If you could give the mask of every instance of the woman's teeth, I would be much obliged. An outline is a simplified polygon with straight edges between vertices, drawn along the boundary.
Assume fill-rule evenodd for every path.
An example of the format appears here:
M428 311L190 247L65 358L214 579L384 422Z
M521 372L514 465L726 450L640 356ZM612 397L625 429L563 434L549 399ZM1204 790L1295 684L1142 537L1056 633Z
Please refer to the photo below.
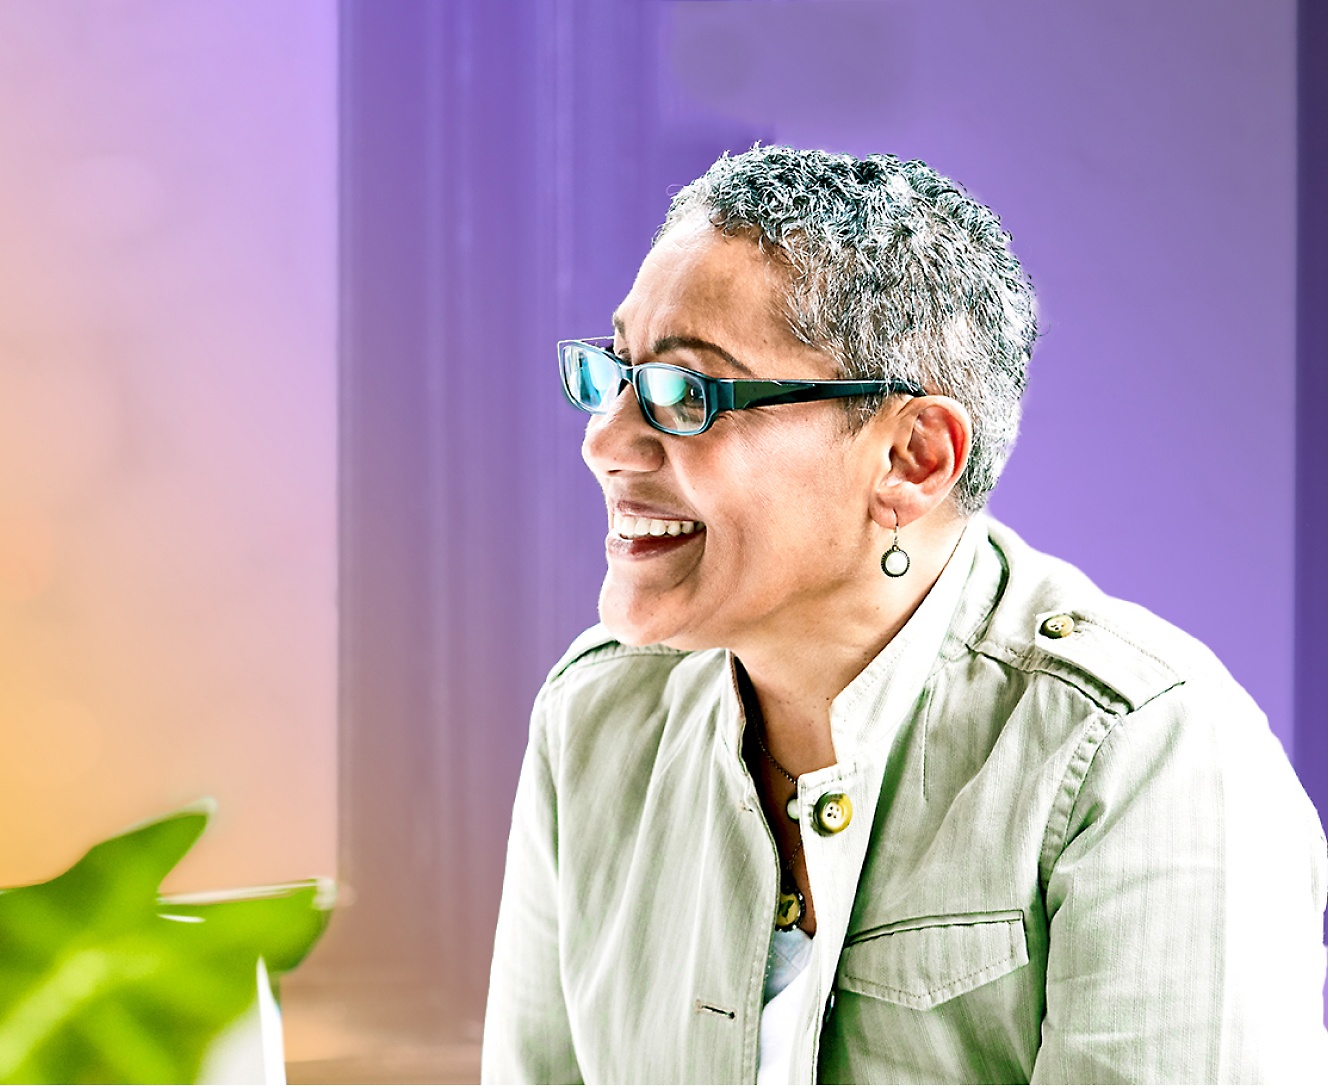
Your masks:
M612 514L612 529L620 538L631 539L650 537L688 535L704 528L702 522L670 520L629 516L620 514Z

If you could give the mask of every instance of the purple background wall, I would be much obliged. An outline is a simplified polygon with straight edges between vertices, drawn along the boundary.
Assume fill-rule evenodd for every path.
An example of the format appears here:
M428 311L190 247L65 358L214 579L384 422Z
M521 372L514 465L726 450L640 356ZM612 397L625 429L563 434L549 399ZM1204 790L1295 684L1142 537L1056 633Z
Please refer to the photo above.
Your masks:
M577 451L582 420L560 402L550 348L559 336L602 334L676 186L757 138L923 157L999 211L1039 289L1045 336L1036 353L1023 436L991 509L1037 545L1078 563L1110 591L1143 603L1207 641L1260 701L1288 750L1292 745L1295 464L1296 9L1293 1L1059 4L1050 2L692 2L343 0L342 534L342 874L357 894L307 975L308 990L355 1003L397 1043L343 1074L405 1075L416 1064L438 1077L474 1058L510 806L531 698L569 638L591 621L602 567L603 505Z

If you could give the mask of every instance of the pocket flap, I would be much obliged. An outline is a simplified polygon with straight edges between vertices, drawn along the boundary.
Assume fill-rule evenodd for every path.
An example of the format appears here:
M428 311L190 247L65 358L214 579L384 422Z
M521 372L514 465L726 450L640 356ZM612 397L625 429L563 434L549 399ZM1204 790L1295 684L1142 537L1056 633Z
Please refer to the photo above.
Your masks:
M840 958L837 983L843 989L915 1009L931 1008L1013 971L1029 962L1021 910L922 917L863 930L849 937Z

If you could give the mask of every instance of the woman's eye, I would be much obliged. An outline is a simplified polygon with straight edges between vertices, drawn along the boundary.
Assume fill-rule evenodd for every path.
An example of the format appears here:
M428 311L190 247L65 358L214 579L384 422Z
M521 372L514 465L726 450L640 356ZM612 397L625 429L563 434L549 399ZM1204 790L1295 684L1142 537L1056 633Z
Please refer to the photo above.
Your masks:
M650 370L644 375L650 401L662 406L674 406L685 399L695 399L695 391L683 375L666 370Z

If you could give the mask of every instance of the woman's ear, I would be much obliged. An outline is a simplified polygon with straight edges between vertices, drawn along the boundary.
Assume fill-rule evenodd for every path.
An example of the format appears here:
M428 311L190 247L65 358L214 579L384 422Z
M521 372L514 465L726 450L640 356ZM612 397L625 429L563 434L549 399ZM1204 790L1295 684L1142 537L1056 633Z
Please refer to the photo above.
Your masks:
M958 401L948 396L923 396L906 401L896 413L881 422L888 424L882 442L881 470L872 496L871 517L884 527L903 526L923 518L944 502L957 483L967 462L972 442L972 421L967 409Z

